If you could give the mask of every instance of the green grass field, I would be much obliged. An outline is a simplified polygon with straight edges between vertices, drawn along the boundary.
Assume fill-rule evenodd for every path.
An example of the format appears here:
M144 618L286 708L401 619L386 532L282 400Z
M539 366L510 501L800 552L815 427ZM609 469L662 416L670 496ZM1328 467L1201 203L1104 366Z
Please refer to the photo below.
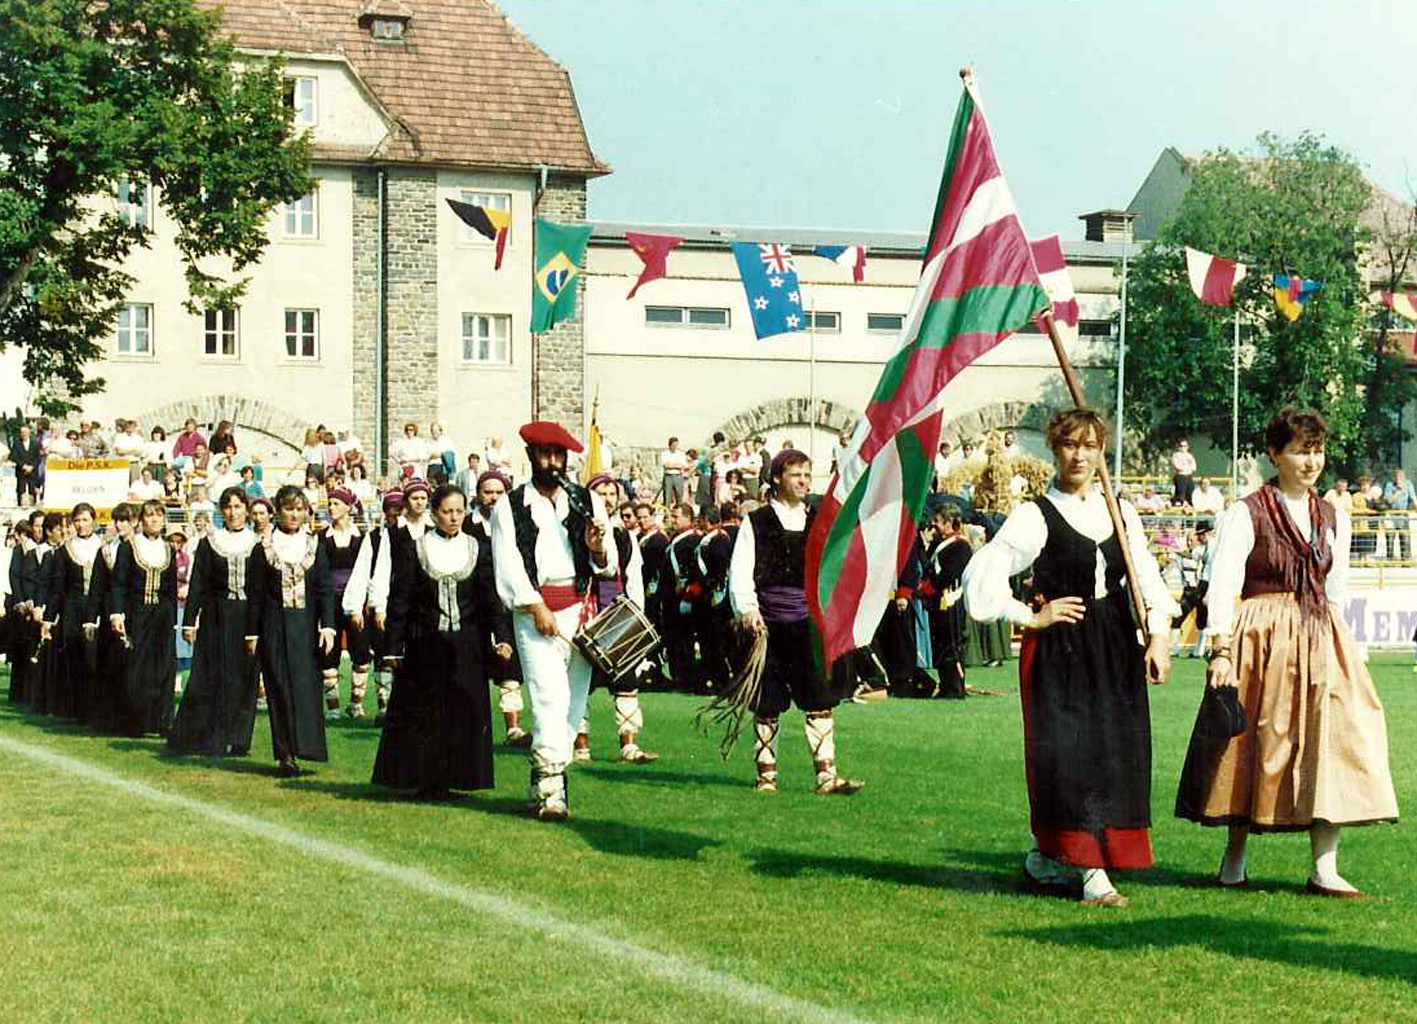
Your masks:
M1132 906L1111 912L1024 894L1019 865L1029 843L1016 696L846 706L839 714L839 763L869 785L853 799L813 797L799 714L784 717L781 795L755 795L746 741L727 764L692 726L695 698L647 694L645 742L663 758L643 768L616 765L609 697L593 696L596 762L573 770L571 822L547 825L524 818L525 756L499 749L497 789L445 804L405 803L367 785L378 733L368 724L332 728L332 761L297 781L275 779L263 717L257 724L256 758L225 762L157 757L159 742L101 738L0 706L0 1022L387 1021L449 1022L1028 1021L1417 1021L1417 844L1407 824L1348 832L1342 870L1375 898L1351 903L1305 897L1306 836L1260 836L1251 843L1249 892L1220 891L1211 884L1223 836L1171 818L1170 809L1201 681L1200 662L1179 661L1171 684L1153 693L1155 869L1117 878ZM1394 777L1405 812L1417 802L1417 681L1410 658L1386 656L1372 666L1387 709ZM1014 666L972 672L971 683L1014 691Z

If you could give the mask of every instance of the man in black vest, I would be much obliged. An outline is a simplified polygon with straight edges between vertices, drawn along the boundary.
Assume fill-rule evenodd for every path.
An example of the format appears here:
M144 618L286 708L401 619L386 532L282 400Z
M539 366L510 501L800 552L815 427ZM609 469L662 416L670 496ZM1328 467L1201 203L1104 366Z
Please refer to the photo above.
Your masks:
M620 747L620 761L632 764L645 764L658 760L658 755L639 747L637 739L644 726L642 709L639 700L639 666L617 680L609 680L600 672L593 673L592 688L604 686L612 695ZM615 578L598 577L594 584L597 608L603 611L623 595L643 611L645 603L640 550L634 537L626 528L617 525L611 530L620 570ZM616 508L619 500L619 485L605 472L588 481L588 488L603 500L607 509ZM588 717L580 723L573 750L573 761L591 761Z
M491 532L496 583L500 599L512 611L514 635L533 712L533 740L531 750L531 797L535 814L540 820L564 820L568 815L565 769L572 756L573 738L584 714L593 670L570 640L587 621L592 603L591 586L594 577L615 578L618 572L617 551L608 541L609 521L602 499L565 479L567 451L581 452L584 447L559 424L537 420L520 428L532 472L531 482L518 487L493 507Z
M751 635L767 635L767 649L759 696L754 707L756 791L770 793L778 792L777 746L780 716L793 702L804 712L806 737L816 771L814 792L820 795L848 795L862 788L862 781L839 777L835 764L833 709L839 701L828 680L815 665L805 587L805 553L814 515L805 502L811 486L812 468L808 455L787 448L773 458L770 469L771 501L744 518L736 537L729 572L729 591L740 625Z
M500 629L489 629L484 657L488 676L498 688L498 710L502 714L506 731L505 742L508 747L530 748L533 734L521 727L521 714L524 709L521 665L514 648L508 649L505 658L495 637L512 635L511 613L500 605L498 611L503 620ZM497 470L486 470L476 476L474 482L472 511L465 517L463 530L490 547L492 509L509 491L510 481Z
M700 607L703 594L702 586L694 581L690 575L701 535L695 525L695 508L685 501L668 509L669 523L673 537L669 544L662 569L660 589L664 627L666 663L676 688L698 693L707 692L695 653L699 637Z

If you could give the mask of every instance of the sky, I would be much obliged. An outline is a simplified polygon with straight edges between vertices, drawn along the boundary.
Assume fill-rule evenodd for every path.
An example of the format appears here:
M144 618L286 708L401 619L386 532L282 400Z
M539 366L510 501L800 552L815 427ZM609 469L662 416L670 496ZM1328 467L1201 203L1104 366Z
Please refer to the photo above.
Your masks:
M1081 238L1083 212L1126 206L1165 146L1193 154L1222 147L1245 151L1263 130L1291 138L1310 129L1353 154L1374 182L1404 197L1417 194L1417 2L1210 0L496 0L516 24L570 72L593 149L615 172L589 186L590 219L672 224L927 231L965 64L973 67L999 158L1029 235Z

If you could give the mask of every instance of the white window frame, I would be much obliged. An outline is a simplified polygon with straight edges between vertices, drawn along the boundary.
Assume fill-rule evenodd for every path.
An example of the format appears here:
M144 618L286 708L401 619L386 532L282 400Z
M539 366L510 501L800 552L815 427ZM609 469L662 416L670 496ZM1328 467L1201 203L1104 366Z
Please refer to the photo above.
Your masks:
M284 238L294 240L311 240L319 238L319 186L296 201L284 204L282 210Z
M372 38L381 42L400 42L404 39L406 27L403 19L393 18L376 18L372 19L370 29Z
M512 210L512 194L507 192L472 189L462 189L459 198L462 203L509 212ZM458 241L460 245L487 248L495 246L495 240L489 239L458 218L459 232ZM509 225L507 231L506 248L510 249L513 245L516 225L514 220Z
M207 360L229 362L239 361L240 355L240 317L238 308L227 309L208 309L204 311L202 357ZM232 351L228 352L223 351L223 343L229 339Z
M125 303L120 309L115 324L113 340L113 353L118 359L149 360L154 359L153 318L153 305L145 303ZM141 311L145 324L140 328L134 323L135 315ZM140 334L146 347L142 349L136 347ZM127 348L123 347L126 338Z
M284 346L282 350L283 361L290 363L318 363L321 357L320 334L320 312L319 308L299 307L285 308L283 318ZM308 355L304 351L304 343L308 337L311 343L312 352ZM305 332L306 316L311 330ZM294 316L294 330L290 327ZM294 342L295 352L291 351Z
M460 361L463 366L480 367L510 368L513 363L513 348L512 319L509 314L466 312L461 314ZM479 346L486 344L487 358L480 357L478 353ZM497 327L503 328L504 332L502 339L497 337ZM498 347L503 348L502 358L498 358Z
M310 75L292 75L287 77L291 85L291 105L294 113L293 124L297 127L313 127L318 124L318 77ZM308 97L302 103L301 91L308 86Z
M867 314L867 329L868 333L882 335L890 334L892 335L897 334L904 324L905 315L896 313L876 312ZM900 325L892 328L874 327L870 326L870 317L898 317L900 321Z
M803 326L810 328L815 333L841 333L842 316L840 312L808 310L807 315L807 323ZM834 323L830 326L823 326L818 320L823 317L833 317Z
M655 305L646 304L644 326L653 329L674 328L688 328L698 330L729 330L732 325L731 309L720 307L690 307ZM703 313L722 314L723 319L721 323L695 322L694 315ZM678 320L650 320L650 310L677 313Z
M141 180L141 197L137 202L133 201L134 180L125 174L119 180L115 189L115 199L117 203L119 215L126 224L151 230L153 225L152 184Z

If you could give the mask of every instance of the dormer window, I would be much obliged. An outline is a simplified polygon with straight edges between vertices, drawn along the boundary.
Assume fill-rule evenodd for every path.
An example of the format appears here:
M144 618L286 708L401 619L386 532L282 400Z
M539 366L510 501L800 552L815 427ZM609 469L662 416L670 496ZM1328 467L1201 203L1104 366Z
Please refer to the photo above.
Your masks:
M359 17L359 25L368 30L372 39L378 42L401 42L405 39L413 12L403 0L367 0Z
M374 39L386 41L402 40L406 22L402 19L384 18L376 18L371 20L371 34Z

